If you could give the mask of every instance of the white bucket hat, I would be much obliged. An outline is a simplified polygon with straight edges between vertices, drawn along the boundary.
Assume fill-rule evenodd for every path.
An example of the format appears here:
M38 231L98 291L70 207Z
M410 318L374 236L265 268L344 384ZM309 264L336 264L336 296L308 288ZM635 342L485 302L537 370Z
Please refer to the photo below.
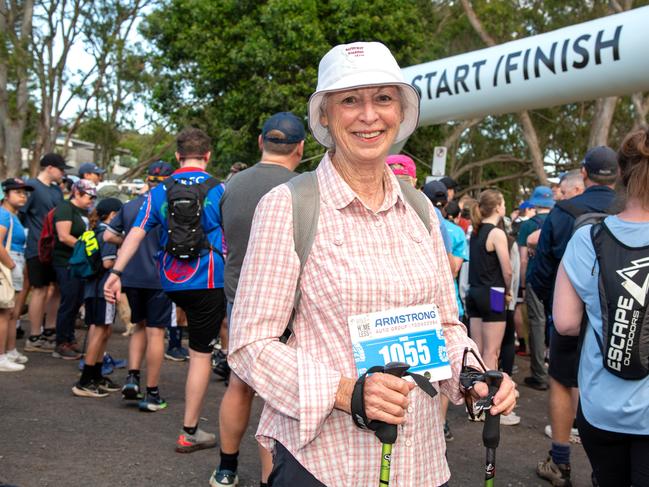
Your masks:
M412 134L417 126L419 117L420 98L418 93L414 87L406 82L398 65L389 49L380 42L357 42L333 47L320 61L318 73L318 82L316 90L310 97L308 106L309 116L309 127L316 140L327 148L331 148L334 144L328 129L321 124L320 107L326 93L362 87L384 85L399 85L402 96L402 108L404 117L394 143L402 141Z

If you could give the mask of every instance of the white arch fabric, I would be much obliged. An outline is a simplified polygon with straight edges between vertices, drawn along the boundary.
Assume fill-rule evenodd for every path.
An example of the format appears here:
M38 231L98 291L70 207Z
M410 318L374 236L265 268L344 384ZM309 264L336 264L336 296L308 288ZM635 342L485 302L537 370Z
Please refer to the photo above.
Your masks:
M419 90L421 97L420 126L470 118L514 112L525 109L541 108L610 96L649 90L649 57L646 50L649 45L649 7L643 7L493 47L402 69L405 79Z

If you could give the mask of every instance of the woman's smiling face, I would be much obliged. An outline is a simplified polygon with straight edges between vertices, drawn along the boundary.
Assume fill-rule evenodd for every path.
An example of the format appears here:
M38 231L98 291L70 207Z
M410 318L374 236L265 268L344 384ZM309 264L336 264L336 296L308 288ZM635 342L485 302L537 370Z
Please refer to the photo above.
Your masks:
M383 163L398 133L403 117L400 92L397 86L382 86L363 88L331 93L326 97L324 102L325 106L321 117L321 123L328 127L333 140L336 153L351 162L376 161Z

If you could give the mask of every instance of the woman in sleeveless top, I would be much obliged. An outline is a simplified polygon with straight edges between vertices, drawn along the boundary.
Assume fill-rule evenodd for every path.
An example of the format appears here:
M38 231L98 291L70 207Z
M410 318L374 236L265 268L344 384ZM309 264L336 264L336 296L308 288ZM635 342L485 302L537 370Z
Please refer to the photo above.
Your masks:
M473 228L473 232L470 243L469 279L470 289L466 300L467 314L470 319L470 335L476 343L487 367L494 370L498 370L498 360L506 322L506 298L509 294L512 274L507 237L504 231L496 226L505 214L505 202L501 193L494 190L487 190L481 193L478 203L472 207L471 213Z

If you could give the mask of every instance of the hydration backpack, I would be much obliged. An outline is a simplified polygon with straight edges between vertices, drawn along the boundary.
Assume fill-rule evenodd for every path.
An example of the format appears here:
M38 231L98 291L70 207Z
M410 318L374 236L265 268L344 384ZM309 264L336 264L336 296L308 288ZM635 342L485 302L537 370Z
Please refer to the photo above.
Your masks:
M193 259L198 257L205 248L217 251L212 248L207 239L201 221L205 199L209 191L220 184L219 180L215 178L210 178L200 183L192 184L184 184L178 180L170 177L163 183L166 190L168 207L167 211L168 239L165 250L178 259Z
M53 251L55 243L55 233L54 216L55 208L52 208L47 214L44 219L42 228L38 243L38 253L39 261L44 264L51 264L53 257Z
M73 252L69 260L69 265L72 276L83 279L89 279L98 275L102 267L102 262L100 256L100 250L97 235L93 230L88 230L81 235L73 248Z
M603 221L591 227L591 237L599 266L599 294L601 307L603 340L595 334L602 355L604 368L621 379L636 380L649 376L649 246L633 248L625 245L617 239Z

